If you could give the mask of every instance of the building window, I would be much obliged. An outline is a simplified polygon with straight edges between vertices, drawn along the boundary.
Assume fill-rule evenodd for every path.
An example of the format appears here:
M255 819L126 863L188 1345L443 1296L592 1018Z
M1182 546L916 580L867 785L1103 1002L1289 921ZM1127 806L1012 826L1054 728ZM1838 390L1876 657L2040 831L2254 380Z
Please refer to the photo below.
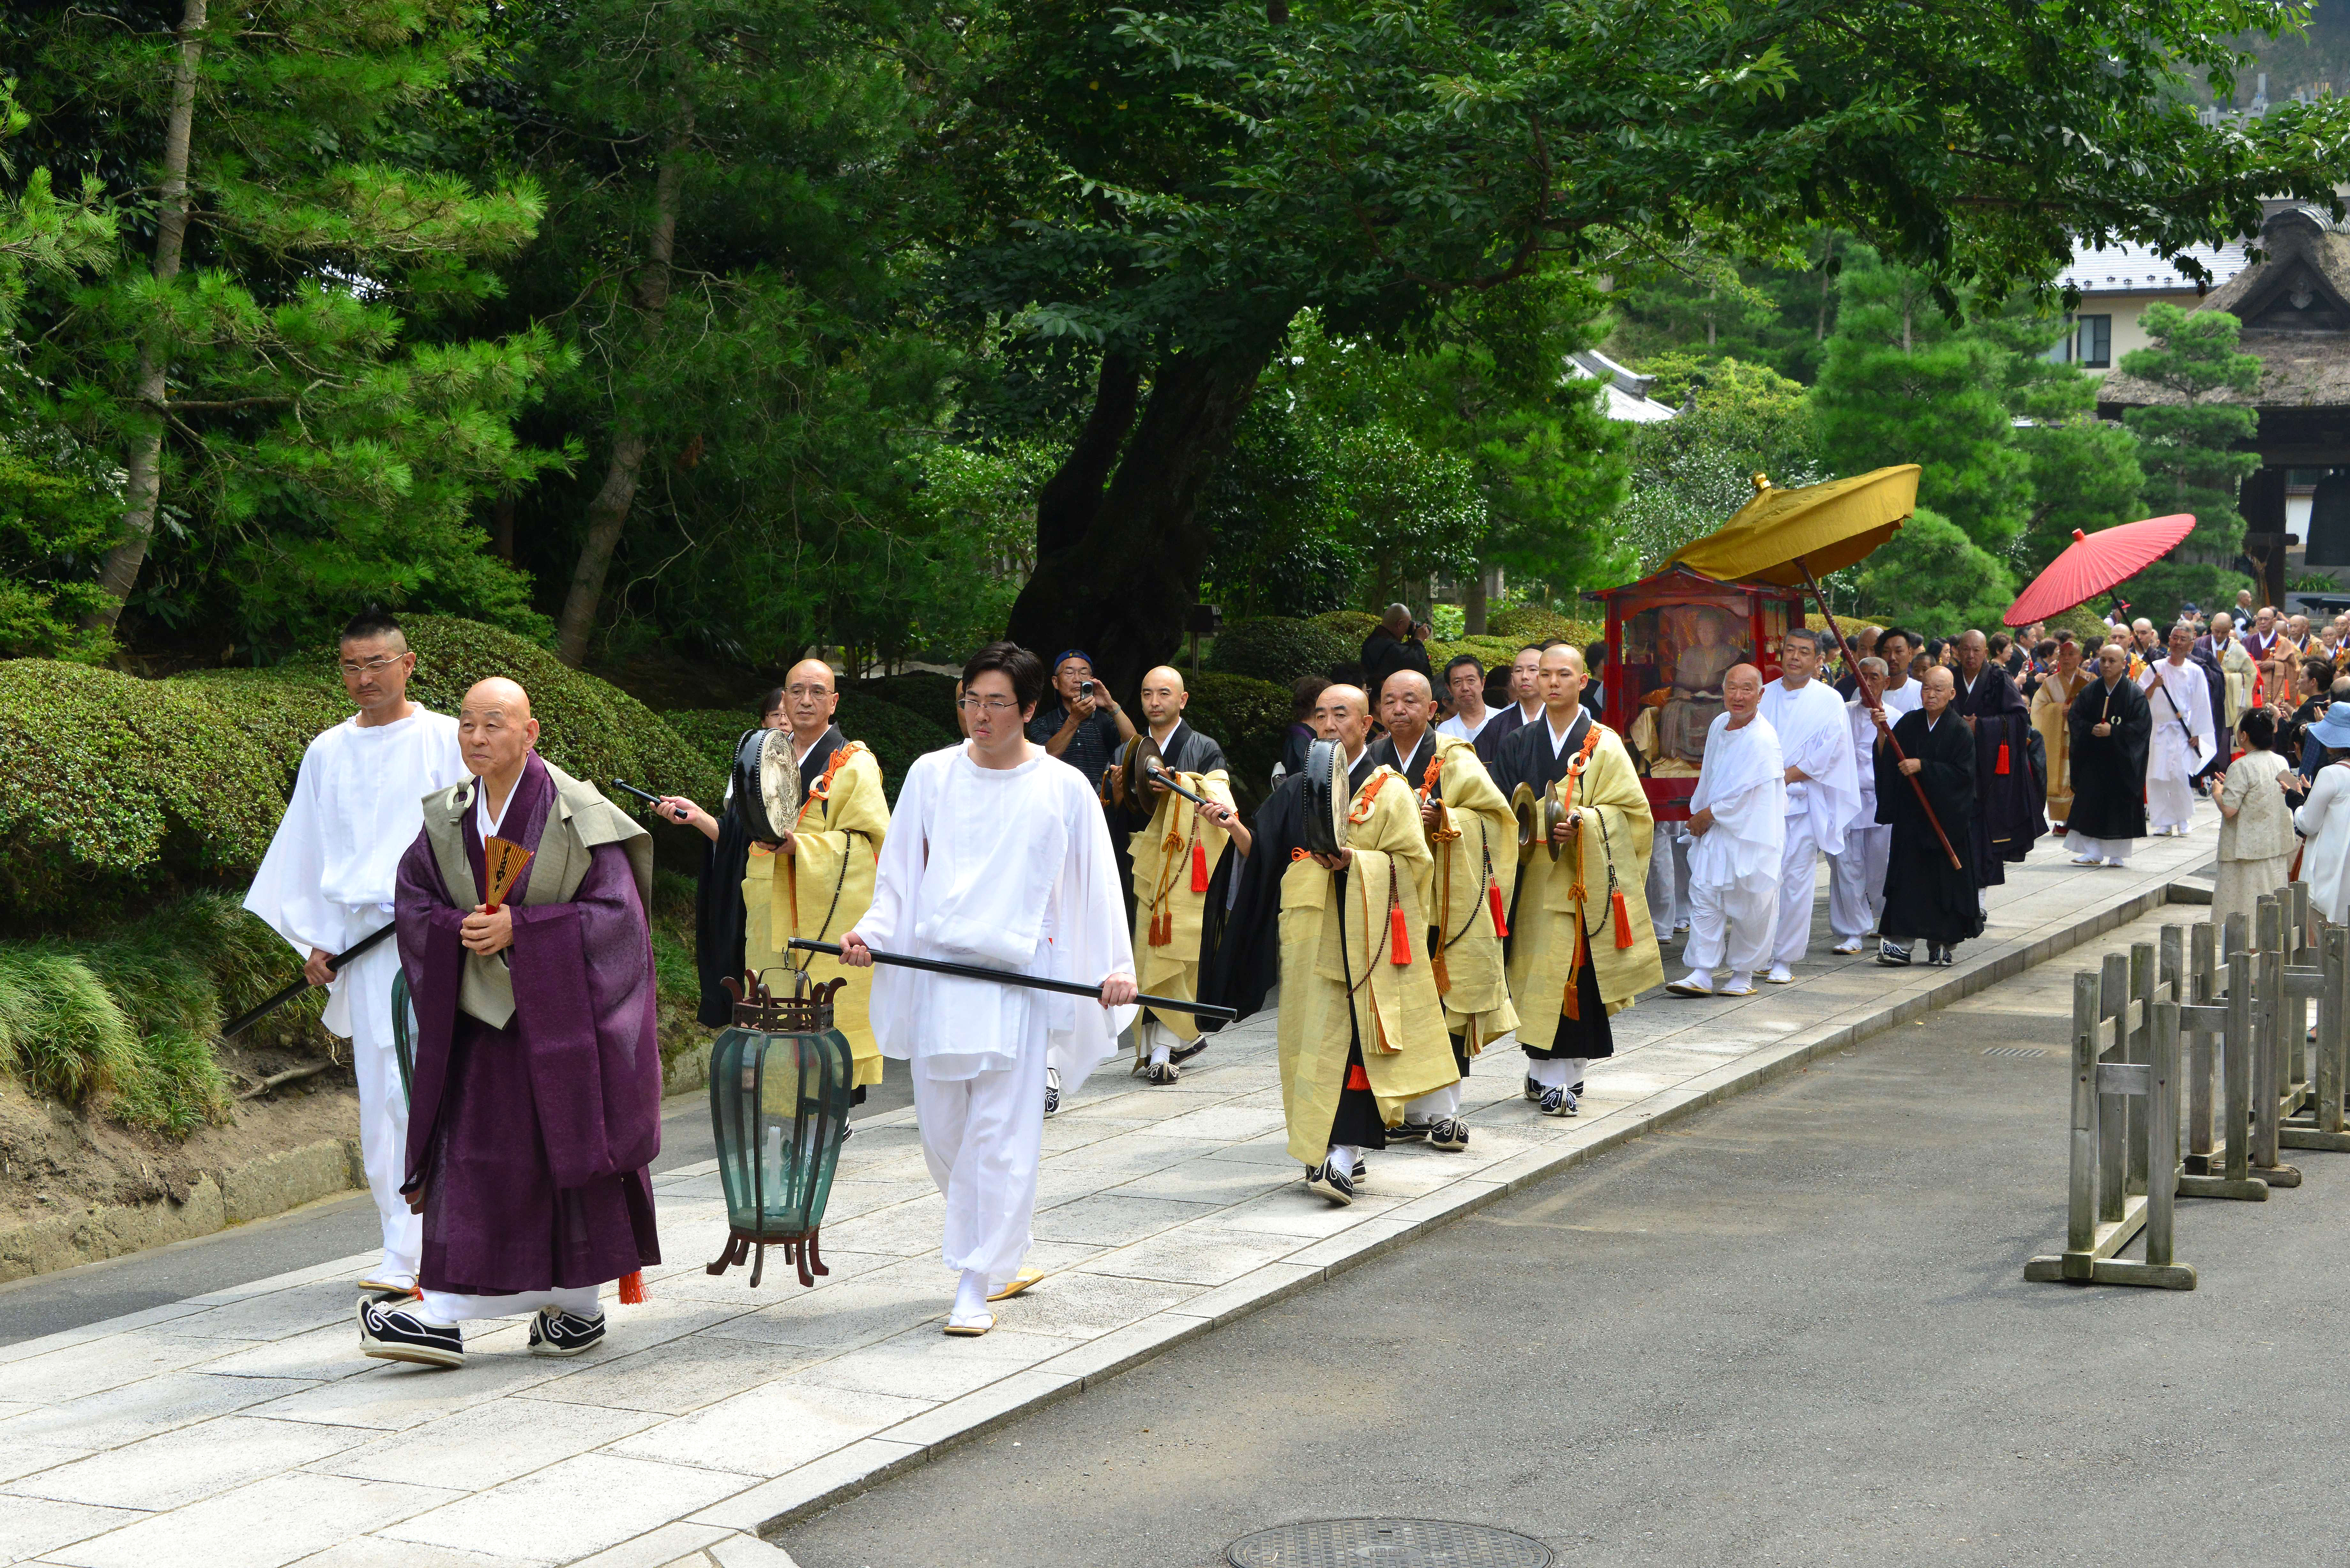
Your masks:
M2077 361L2085 369L2106 369L2111 365L2111 315L2083 315L2076 318Z

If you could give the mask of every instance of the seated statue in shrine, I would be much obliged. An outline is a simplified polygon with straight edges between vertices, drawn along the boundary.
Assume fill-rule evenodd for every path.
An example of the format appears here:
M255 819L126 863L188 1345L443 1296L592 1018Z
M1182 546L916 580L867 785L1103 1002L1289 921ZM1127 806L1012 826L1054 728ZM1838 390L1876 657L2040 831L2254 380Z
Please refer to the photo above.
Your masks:
M1731 639L1735 632L1729 615L1711 607L1697 607L1693 614L1695 639L1684 645L1674 665L1670 695L1661 709L1659 723L1661 757L1695 764L1702 758L1706 737L1713 718L1722 711L1721 683L1729 670L1746 657L1742 646Z

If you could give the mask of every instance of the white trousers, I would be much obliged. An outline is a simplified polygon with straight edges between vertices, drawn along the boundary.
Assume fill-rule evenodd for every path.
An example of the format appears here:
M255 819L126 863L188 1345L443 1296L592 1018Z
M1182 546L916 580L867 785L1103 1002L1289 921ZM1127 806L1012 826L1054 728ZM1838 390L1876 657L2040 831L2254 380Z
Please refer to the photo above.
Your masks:
M2063 846L2073 855L2111 858L2118 864L2125 861L2136 844L2134 839L2095 839L2076 831L2068 831Z
M433 1291L422 1291L419 1314L428 1323L443 1325L516 1316L549 1306L587 1319L599 1315L598 1285L491 1296L469 1295Z
M1804 960L1808 949L1820 852L1808 813L1786 815L1772 962L1791 966Z
M1406 1102L1403 1114L1406 1121L1419 1125L1458 1116L1461 1097L1460 1082L1456 1079L1454 1083Z
M417 1276L421 1260L421 1216L411 1212L399 1189L404 1178L410 1105L400 1078L391 1017L391 990L400 968L396 939L388 939L342 969L340 983L347 988L354 1071L358 1088L363 1169L379 1213L383 1251L380 1274L411 1280ZM352 937L363 936L386 918L370 906L363 918L352 920Z
M1138 1054L1152 1062L1166 1062L1173 1050L1188 1044L1199 1036L1197 1028L1189 1035L1180 1034L1157 1016L1140 1018L1137 1023Z
M1846 828L1845 850L1832 857L1829 913L1832 930L1839 940L1857 940L1875 929L1884 905L1884 892L1891 831L1890 825L1856 822Z
M1544 1087L1571 1087L1582 1082L1588 1059L1555 1057L1542 1060L1529 1060L1527 1064L1528 1075Z
M1655 935L1660 946L1669 941L1676 927L1689 917L1690 875L1689 858L1690 836L1685 824L1657 824L1646 887Z
M1777 879L1765 870L1741 883L1715 886L1693 876L1690 886L1691 930L1682 956L1693 971L1708 972L1725 967L1732 972L1748 973L1764 967L1770 961L1781 902Z
M913 1062L911 1082L923 1150L931 1177L945 1199L942 1258L948 1267L959 1272L984 1271L992 1291L1012 1282L1032 1244L1032 1226L1041 1158L1046 1042L1041 1032L1023 1044L1012 1064L962 1079L938 1080L928 1077L923 1061Z
M2192 822L2194 797L2189 782L2184 778L2158 778L2149 774L2146 780L2147 806L2149 828L2158 830L2168 827L2190 826Z

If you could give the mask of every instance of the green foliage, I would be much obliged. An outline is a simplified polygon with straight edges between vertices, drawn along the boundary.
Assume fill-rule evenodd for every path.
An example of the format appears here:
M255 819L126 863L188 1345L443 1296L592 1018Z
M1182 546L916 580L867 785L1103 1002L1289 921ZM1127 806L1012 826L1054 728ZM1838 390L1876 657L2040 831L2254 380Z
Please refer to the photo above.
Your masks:
M1315 624L1325 628L1347 641L1353 652L1358 654L1360 647L1380 625L1379 616L1367 611L1349 609L1339 609L1322 613L1311 618Z
M69 275L82 268L104 265L113 245L116 215L109 209L102 182L94 175L85 174L77 196L58 197L48 168L32 168L13 195L0 189L0 344L14 323L28 275ZM15 78L0 78L0 146L25 133L32 117L16 103ZM0 180L14 183L15 161L0 151Z
M1528 643L1544 642L1555 639L1568 642L1580 649L1601 638L1605 622L1569 618L1540 605L1514 604L1494 612L1488 618L1489 634L1512 645L1513 650Z
M1327 676L1333 668L1360 663L1361 639L1351 639L1326 625L1328 616L1310 621L1275 616L1225 622L1204 662L1218 674L1248 678L1284 686L1305 675ZM1288 722L1285 697L1281 722ZM1376 617L1362 617L1376 628Z
M199 893L88 939L0 941L0 1066L35 1094L72 1105L88 1105L133 1127L181 1137L207 1121L226 1121L233 1103L228 1083L210 1047L225 1014L250 1006L285 981L293 956L282 940L224 896ZM280 1010L262 1028L321 1044L316 998Z
M1269 791L1272 768L1279 760L1291 719L1292 695L1287 685L1241 674L1205 671L1186 679L1191 697L1185 711L1187 722L1218 742L1224 751L1236 804L1251 812Z
M2116 595L2161 625L2189 600L2208 607L2229 602L2248 579L2227 566L2241 547L2244 521L2236 504L2241 483L2262 462L2257 452L2237 449L2253 435L2258 415L2244 403L2226 400L2228 393L2247 397L2259 388L2262 361L2237 349L2240 322L2226 312L2189 311L2157 302L2140 318L2153 343L2122 357L2121 370L2178 396L2179 401L2127 410L2123 420L2137 439L2146 481L2143 501L2148 514L2192 513L2197 524L2178 551L2116 587Z
M120 533L119 503L73 472L29 462L25 456L0 444L0 658L42 658L99 663L113 650L110 633L83 628L80 618L102 602L105 597L89 576L90 566Z
M323 637L364 601L465 612L532 629L526 581L487 550L475 504L525 484L559 459L515 441L512 421L563 353L543 332L430 341L430 331L495 289L476 265L516 250L539 221L544 198L525 182L485 190L432 161L453 108L452 86L481 55L475 17L443 0L286 0L260 10L213 9L202 33L185 256L158 263L152 202L179 49L175 7L106 13L48 7L20 34L28 63L20 98L39 126L40 146L101 171L121 222L109 268L77 287L36 286L26 303L28 362L44 385L38 410L137 475L159 473L162 510L136 492L126 509L140 524L116 547L130 571L153 552L136 604L158 622L224 629L232 640L281 653ZM147 378L168 372L168 410L148 402Z
M880 766L888 796L894 805L907 770L920 755L955 744L960 738L960 730L942 727L905 708L854 689L842 694L836 718L845 735L870 745Z
M1736 359L1680 355L1644 362L1640 369L1661 375L1658 395L1663 398L1669 379L1676 404L1694 393L1694 406L1672 420L1633 426L1629 439L1632 488L1616 524L1638 555L1638 572L1653 572L1683 545L1718 528L1753 496L1752 475L1762 472L1776 484L1794 487L1825 479L1809 402L1802 387L1767 368Z
M1198 514L1213 544L1201 584L1203 600L1221 605L1228 620L1336 608L1352 601L1363 562L1328 492L1331 433L1323 421L1284 400L1260 396L1241 416L1231 453L1204 488Z
M851 692L867 694L912 712L929 722L951 738L961 733L955 701L956 677L934 671L918 670L850 683L843 698Z
M1732 263L1694 248L1623 271L1607 299L1616 318L1607 350L1619 360L1656 374L1670 360L1731 358L1807 385L1816 378L1836 313L1835 270L1853 245L1850 235L1822 228L1765 257ZM1687 384L1667 369L1650 395L1678 406ZM1734 245L1742 237L1734 228L1721 237Z
M1953 636L1965 629L1995 629L2014 597L2014 587L2001 562L1980 547L1952 522L1921 504L1912 518L1861 566L1857 578L1863 611L1885 624L1899 623L1929 636Z
M2028 491L2027 462L2014 442L2007 393L2010 350L1978 326L1955 327L1941 309L1932 278L1923 272L1864 257L1844 269L1838 321L1812 400L1822 454L1831 473L1843 476L1904 462L1922 465L1918 498L1988 551L2002 554L2020 531Z

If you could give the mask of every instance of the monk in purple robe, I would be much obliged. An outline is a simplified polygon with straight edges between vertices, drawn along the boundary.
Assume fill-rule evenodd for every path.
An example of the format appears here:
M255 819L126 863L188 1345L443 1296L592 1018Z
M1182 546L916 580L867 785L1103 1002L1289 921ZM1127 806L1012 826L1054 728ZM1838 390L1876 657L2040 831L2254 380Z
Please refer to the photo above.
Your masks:
M647 920L652 851L647 832L595 790L540 758L526 693L513 681L492 678L469 691L459 716L459 742L471 777L424 798L423 828L400 862L396 888L398 941L418 1021L403 1191L423 1220L419 1297L386 1294L359 1303L362 1351L369 1356L451 1367L463 1361L462 1323L529 1313L532 1353L571 1355L599 1343L606 1326L598 1288L660 1261L648 1168L659 1150L661 1070L656 1034L654 975ZM519 844L533 856L495 911L485 908L485 843L494 837Z

